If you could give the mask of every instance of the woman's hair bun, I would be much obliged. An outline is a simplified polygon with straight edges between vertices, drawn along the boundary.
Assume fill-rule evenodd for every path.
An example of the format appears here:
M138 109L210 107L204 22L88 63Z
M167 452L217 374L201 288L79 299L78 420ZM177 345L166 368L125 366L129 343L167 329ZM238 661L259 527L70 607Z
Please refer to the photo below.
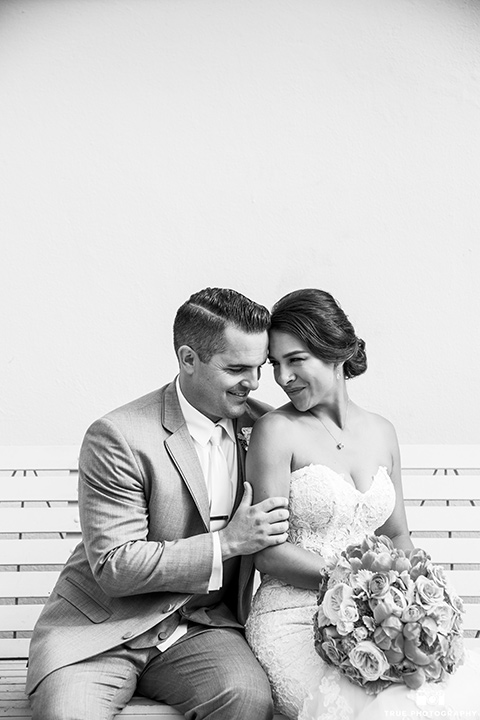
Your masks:
M367 367L366 345L364 340L360 338L356 338L356 345L351 357L344 362L344 374L346 378L352 378L362 374L366 371Z

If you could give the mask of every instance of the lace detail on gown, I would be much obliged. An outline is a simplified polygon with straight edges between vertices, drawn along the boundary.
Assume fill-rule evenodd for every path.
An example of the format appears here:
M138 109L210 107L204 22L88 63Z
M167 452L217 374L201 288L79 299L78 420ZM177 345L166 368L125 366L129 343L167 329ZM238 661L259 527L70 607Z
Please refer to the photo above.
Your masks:
M269 676L277 709L290 718L297 718L304 699L308 696L309 688L317 688L321 679L327 707L325 717L341 720L349 718L347 705L341 693L337 673L331 671L315 652L312 620L316 607L316 592L294 587L265 575L253 602L251 612L246 625L247 638L254 652ZM340 475L324 465L309 465L292 473L289 500L290 520L289 541L328 559L339 554L346 545L357 541L383 524L392 512L395 500L394 488L385 468L381 467L372 480L371 487L363 494Z
M269 678L277 710L292 720L385 720L389 717L400 716L410 718L467 717L480 719L480 694L478 690L480 656L473 652L467 653L465 663L443 684L430 683L416 691L411 691L403 684L393 685L375 696L369 695L322 660L314 650L313 616L317 607L316 592L297 588L265 575L252 603L252 609L246 624L247 639ZM290 520L289 541L328 559L339 554L348 544L356 542L382 525L392 512L395 501L395 489L385 467L380 467L365 494L359 491L341 475L324 465L311 465L292 472L289 498Z
M365 534L373 532L377 528L388 518L393 509L395 498L394 489L385 467L381 467L373 478L370 488L363 494L341 475L324 465L310 465L292 473L290 491L290 525L289 540L294 544L320 554L324 557L337 556L348 544L360 540Z
M342 688L337 673L330 668L326 668L324 676L319 680L317 691L322 697L323 711L318 716L317 709L318 703L315 696L310 692L306 698L300 715L299 720L303 717L309 719L312 715L309 705L313 705L313 710L317 720L351 720L352 712L352 708L348 700L342 693Z

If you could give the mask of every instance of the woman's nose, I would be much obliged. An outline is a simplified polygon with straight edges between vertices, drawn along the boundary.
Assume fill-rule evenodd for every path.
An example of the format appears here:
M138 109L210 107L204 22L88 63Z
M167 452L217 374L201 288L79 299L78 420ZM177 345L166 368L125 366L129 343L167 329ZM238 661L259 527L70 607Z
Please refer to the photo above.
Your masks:
M294 377L294 373L290 369L286 368L277 368L276 377L275 376L276 381L280 386L284 387L293 381Z

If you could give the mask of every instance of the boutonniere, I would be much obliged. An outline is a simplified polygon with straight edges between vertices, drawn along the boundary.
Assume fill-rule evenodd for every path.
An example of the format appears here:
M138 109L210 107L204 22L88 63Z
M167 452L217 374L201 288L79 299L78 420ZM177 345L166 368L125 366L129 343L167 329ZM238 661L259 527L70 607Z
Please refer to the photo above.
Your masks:
M239 441L241 447L246 451L248 450L249 443L252 430L252 427L243 427L239 433L237 433L237 438Z

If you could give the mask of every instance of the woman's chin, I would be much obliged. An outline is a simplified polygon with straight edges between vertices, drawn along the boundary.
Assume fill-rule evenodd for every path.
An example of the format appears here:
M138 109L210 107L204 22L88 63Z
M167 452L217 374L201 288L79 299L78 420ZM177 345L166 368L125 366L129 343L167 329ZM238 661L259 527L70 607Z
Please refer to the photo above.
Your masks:
M307 412L310 408L310 404L306 398L296 397L290 397L290 401L297 411L302 412Z

